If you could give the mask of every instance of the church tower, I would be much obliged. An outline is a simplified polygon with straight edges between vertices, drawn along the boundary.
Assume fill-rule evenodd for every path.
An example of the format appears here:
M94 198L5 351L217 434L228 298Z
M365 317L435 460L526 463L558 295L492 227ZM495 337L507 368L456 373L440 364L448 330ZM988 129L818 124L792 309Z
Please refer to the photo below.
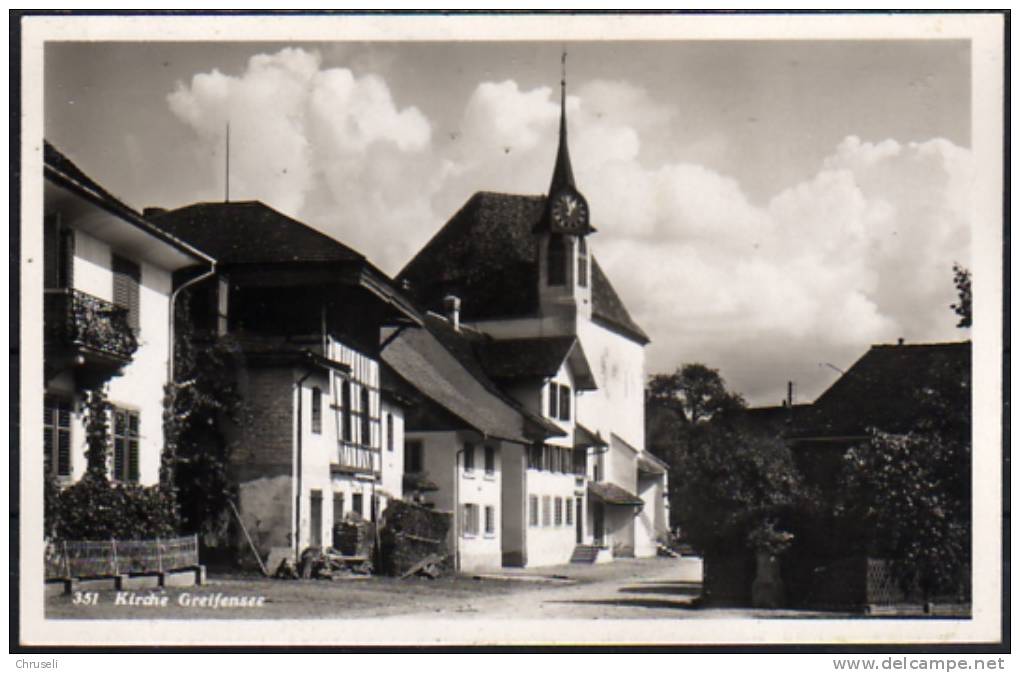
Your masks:
M588 203L575 184L568 147L565 96L566 87L565 74L566 52L562 56L563 71L561 82L561 108L558 147L551 181L543 214L534 229L539 252L539 286L540 312L543 317L569 320L576 325L576 318L591 318L591 256L587 236L595 231L590 225Z

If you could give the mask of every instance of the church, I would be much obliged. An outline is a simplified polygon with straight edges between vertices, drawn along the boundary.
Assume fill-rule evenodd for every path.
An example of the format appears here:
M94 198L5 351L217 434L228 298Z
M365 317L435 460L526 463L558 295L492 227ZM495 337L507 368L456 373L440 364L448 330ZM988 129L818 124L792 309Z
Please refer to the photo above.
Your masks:
M503 566L550 565L569 561L602 562L617 557L654 556L658 537L668 530L667 467L644 449L645 348L650 338L635 322L596 259L593 239L596 232L586 199L574 177L568 145L564 79L561 83L561 106L558 145L547 196L477 192L402 269L396 280L420 307L446 319L486 376L527 413L541 416L561 429L528 446L512 445L501 451L502 494L497 515Z

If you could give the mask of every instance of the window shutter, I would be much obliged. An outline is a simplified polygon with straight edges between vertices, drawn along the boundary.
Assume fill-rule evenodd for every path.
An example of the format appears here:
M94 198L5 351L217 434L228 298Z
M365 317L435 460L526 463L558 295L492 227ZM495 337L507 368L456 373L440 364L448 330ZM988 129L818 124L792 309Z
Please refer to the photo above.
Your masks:
M118 255L113 255L113 303L128 309L128 321L131 328L135 330L139 329L140 293L141 270L139 264Z
M557 418L558 414L558 392L559 386L555 383L550 383L548 387L549 393L548 414L550 418Z
M128 411L128 437L127 441L128 447L128 472L127 477L128 481L135 482L139 481L139 414Z
M560 386L559 397L560 404L559 413L559 419L570 421L571 405L571 390L569 386Z
M370 401L369 389L362 383L360 394L361 417L361 444L366 447L371 446Z

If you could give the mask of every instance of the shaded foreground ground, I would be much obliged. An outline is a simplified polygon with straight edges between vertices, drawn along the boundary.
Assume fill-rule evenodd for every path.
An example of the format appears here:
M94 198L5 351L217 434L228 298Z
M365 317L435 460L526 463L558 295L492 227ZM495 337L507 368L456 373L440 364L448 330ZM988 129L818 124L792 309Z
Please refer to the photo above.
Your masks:
M477 578L470 576L447 577L434 580L379 577L339 581L311 580L283 581L258 577L212 576L206 586L175 589L135 591L133 597L166 596L166 607L146 607L117 604L117 591L98 592L96 605L75 604L75 596L59 596L46 599L47 618L121 619L130 618L157 619L284 619L367 618L393 616L440 616L446 618L492 618L653 619L745 617L767 618L837 616L833 613L699 608L692 602L701 592L701 561L695 558L673 559L628 559L602 565L571 565L523 570L507 570ZM218 593L223 598L263 598L259 607L221 607L180 605L204 596L210 604Z

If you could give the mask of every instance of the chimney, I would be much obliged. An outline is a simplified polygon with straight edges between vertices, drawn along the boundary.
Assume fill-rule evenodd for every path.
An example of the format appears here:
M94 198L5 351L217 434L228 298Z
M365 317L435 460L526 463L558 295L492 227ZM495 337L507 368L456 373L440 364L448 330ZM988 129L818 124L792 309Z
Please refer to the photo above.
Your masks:
M446 312L447 319L455 331L460 331L460 311L461 301L457 296L449 295L444 298L444 305Z
M794 381L788 381L787 386L787 404L791 409L793 405L794 391Z
M144 218L149 218L158 216L163 214L167 212L167 209L162 207L145 207L142 214Z

